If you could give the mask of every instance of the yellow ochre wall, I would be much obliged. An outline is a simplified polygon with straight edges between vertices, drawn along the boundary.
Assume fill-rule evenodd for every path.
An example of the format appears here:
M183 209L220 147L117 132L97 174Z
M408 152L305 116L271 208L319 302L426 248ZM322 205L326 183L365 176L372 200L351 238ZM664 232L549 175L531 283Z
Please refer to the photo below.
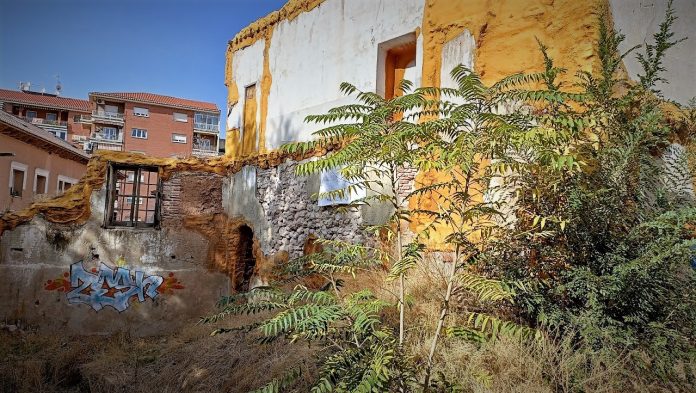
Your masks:
M559 79L568 81L580 70L591 72L595 61L595 50L597 18L596 10L607 3L600 1L554 0L497 0L493 1L471 0L428 0L424 11L423 34L423 86L439 86L441 69L442 47L467 29L474 37L476 48L474 59L474 67L484 83L490 85L508 75L520 72L534 72L543 70L543 58L538 48L537 38L546 46L556 65L569 71ZM436 225L431 227L427 247L432 248L442 248L445 238L450 232L447 225ZM431 171L418 173L415 180L416 184L425 185L446 181L450 174ZM411 208L436 208L436 203L432 196L412 199L408 203ZM409 226L415 234L427 228L431 220L427 217L414 217Z

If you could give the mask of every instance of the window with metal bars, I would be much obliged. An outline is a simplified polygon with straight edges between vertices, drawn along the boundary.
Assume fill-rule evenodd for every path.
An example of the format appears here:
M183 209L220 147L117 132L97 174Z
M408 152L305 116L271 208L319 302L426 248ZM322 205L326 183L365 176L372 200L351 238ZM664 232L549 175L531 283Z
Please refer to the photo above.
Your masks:
M159 169L155 167L113 164L109 166L106 214L106 225L114 227L134 227L138 228L149 227L159 227L159 214L161 194L161 183L159 173Z

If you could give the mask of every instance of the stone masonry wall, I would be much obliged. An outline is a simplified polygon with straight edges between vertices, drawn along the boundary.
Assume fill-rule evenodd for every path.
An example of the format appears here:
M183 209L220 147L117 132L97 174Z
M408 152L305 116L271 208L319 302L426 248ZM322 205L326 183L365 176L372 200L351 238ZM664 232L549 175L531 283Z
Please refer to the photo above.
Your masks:
M308 177L297 176L294 172L297 162L289 161L274 168L263 170L257 168L257 196L265 216L271 229L271 235L265 253L274 254L286 250L291 258L301 256L306 242L310 235L325 239L349 241L362 241L364 236L360 228L362 224L360 211L351 211L343 212L335 206L327 206L321 207L311 196L319 191L319 181L318 176Z

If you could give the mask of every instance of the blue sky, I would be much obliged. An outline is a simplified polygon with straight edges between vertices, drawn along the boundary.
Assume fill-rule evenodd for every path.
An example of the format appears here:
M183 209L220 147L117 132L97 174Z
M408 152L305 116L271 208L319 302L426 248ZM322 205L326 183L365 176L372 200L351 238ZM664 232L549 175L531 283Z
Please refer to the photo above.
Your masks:
M17 89L19 81L31 81L33 90L55 91L56 75L60 76L63 96L86 99L89 91L148 92L213 102L224 112L226 96L224 73L226 43L243 27L283 5L282 0L0 0L0 88Z

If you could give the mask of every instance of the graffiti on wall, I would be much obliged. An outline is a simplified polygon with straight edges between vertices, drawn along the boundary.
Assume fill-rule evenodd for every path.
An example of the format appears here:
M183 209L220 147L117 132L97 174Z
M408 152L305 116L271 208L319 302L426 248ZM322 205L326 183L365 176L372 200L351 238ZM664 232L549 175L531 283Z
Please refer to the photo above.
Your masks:
M166 278L158 275L147 275L142 271L128 269L122 266L112 268L101 262L98 268L93 268L88 272L84 267L82 261L78 261L70 266L70 273L65 272L61 278L46 281L45 290L54 290L66 293L66 298L70 304L87 304L97 311L109 306L120 312L126 310L133 301L144 302L147 298L154 299L159 295L165 293L171 293L175 290L185 288L173 273L169 273Z

